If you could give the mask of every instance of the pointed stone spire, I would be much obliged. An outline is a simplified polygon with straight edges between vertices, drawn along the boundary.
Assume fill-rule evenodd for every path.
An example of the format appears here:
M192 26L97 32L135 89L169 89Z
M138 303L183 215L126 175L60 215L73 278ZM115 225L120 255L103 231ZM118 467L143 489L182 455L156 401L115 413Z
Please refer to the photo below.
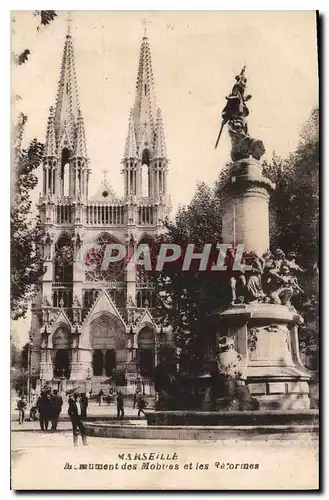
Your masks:
M48 121L45 156L56 156L56 161L47 160L44 170L44 194L50 189L53 195L60 197L67 195L71 197L81 197L85 202L88 198L89 164L87 152L84 122L79 104L78 89L75 67L74 49L71 34L71 19L69 13L68 17L67 32L65 41L55 107L51 112ZM50 172L50 166L54 171Z
M145 32L141 45L137 77L135 102L129 118L128 136L126 140L124 157L122 161L124 166L122 172L124 176L124 192L126 197L134 196L142 198L146 196L151 199L160 199L160 193L165 201L167 169L166 147L161 112L157 108L155 95L151 56L149 42Z
M55 125L54 108L50 106L50 111L48 120L46 136L45 147L45 157L56 157L57 155L56 137L55 130Z
M151 142L148 146L150 149L153 145L153 136L155 120L156 102L154 87L154 80L152 67L151 54L148 38L145 35L142 40L137 76L136 91L134 110L135 126L137 145L139 150L143 149L144 142ZM143 144L141 144L141 140L143 140Z
M83 158L87 158L87 151L85 134L85 130L83 118L80 110L79 108L78 113L76 135L74 151L74 156L76 157Z
M155 134L154 157L155 158L159 159L161 158L166 159L167 157L166 145L163 125L162 116L160 108L158 108L157 113L156 123Z
M135 130L134 119L134 110L135 109L131 108L129 118L128 133L126 141L125 148L124 157L128 159L129 158L136 158L137 156L136 134Z
M70 24L68 24L68 30L64 47L62 62L55 109L55 128L58 134L57 139L59 144L66 140L67 141L66 146L72 149L74 144L75 126L77 121L79 106L78 88L76 76L74 51L71 34L70 33Z

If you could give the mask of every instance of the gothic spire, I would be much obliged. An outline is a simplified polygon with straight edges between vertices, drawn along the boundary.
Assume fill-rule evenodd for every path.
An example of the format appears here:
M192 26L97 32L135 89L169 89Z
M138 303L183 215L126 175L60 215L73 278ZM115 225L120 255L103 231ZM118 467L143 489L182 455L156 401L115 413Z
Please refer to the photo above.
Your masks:
M154 157L159 159L161 158L166 159L167 157L166 145L163 125L162 116L160 108L157 109L157 114L155 132L154 156Z
M55 109L55 127L57 134L58 145L64 143L69 149L73 150L75 131L77 121L79 106L78 88L76 76L74 51L71 34L70 33L70 24L68 24L68 30L64 47L62 62Z
M134 117L137 145L138 149L141 149L141 142L147 142L149 148L153 146L154 130L156 106L156 101L154 87L154 80L152 67L151 54L148 38L145 35L142 40L138 69L136 87L136 92L134 110Z
M85 131L83 118L80 109L78 109L77 127L75 140L74 155L76 157L83 158L87 158L87 152L85 135Z
M54 108L50 106L50 109L47 127L45 146L45 157L52 157L56 156L57 152L56 141L55 127Z
M136 158L137 154L136 136L135 132L134 117L134 110L135 109L131 108L129 118L128 133L126 141L124 158Z

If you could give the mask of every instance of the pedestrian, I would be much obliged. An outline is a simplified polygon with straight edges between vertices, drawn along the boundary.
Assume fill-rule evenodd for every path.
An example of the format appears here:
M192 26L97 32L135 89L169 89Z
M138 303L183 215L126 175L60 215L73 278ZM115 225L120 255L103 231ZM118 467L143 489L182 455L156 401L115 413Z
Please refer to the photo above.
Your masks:
M51 417L52 425L52 430L57 430L57 427L59 416L61 412L63 401L62 397L59 395L57 390L55 390L54 389L51 404L52 402L52 413Z
M86 432L84 424L82 420L83 411L82 406L81 400L76 392L73 397L74 398L70 397L68 403L69 403L68 414L72 423L73 439L74 446L78 446L78 438L79 430L82 439L83 445L87 445L86 436Z
M135 409L137 403L139 398L139 391L137 388L134 394L133 403L133 409Z
M81 403L81 408L82 410L81 417L83 420L87 418L87 414L88 402L89 404L88 398L85 393L81 393L80 399Z
M25 400L25 396L23 395L21 395L21 396L17 403L17 407L19 411L19 424L23 424L25 417L25 409L27 405Z
M124 406L123 397L121 391L118 391L117 396L117 418L118 420L121 416L122 421L124 417Z
M102 389L101 389L98 394L98 400L100 406L102 403L102 401L104 393Z
M42 431L47 431L48 429L49 422L52 416L52 399L50 389L44 389L41 393L36 405L39 412L39 417L40 427Z
M139 397L137 403L138 413L138 417L140 417L140 414L143 413L145 417L146 415L144 409L147 405L147 404L143 397Z

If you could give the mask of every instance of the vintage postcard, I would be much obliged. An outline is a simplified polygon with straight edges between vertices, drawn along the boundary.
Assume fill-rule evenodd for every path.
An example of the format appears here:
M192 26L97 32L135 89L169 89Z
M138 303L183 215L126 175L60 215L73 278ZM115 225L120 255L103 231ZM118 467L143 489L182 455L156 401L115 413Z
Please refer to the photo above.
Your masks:
M48 11L12 11L11 290L11 488L15 490L315 490L319 489L319 237L319 135L317 13L312 11Z

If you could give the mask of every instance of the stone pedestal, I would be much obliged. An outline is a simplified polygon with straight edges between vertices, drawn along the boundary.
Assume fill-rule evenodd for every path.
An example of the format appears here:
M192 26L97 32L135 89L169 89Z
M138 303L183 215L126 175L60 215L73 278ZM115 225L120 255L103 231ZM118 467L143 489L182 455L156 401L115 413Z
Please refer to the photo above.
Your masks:
M306 409L310 408L309 387L310 374L303 366L300 360L297 329L302 320L301 316L296 312L295 308L281 305L256 303L256 304L244 304L232 306L222 313L213 315L215 322L214 326L220 334L234 339L235 350L243 356L244 375L251 394L259 401L261 409L272 409L289 410Z
M252 251L264 253L269 249L269 197L271 192L275 186L271 181L262 175L262 170L260 162L253 158L247 158L234 163L228 184L226 186L223 201L223 243L233 244L234 248L237 244L243 244L247 252Z

